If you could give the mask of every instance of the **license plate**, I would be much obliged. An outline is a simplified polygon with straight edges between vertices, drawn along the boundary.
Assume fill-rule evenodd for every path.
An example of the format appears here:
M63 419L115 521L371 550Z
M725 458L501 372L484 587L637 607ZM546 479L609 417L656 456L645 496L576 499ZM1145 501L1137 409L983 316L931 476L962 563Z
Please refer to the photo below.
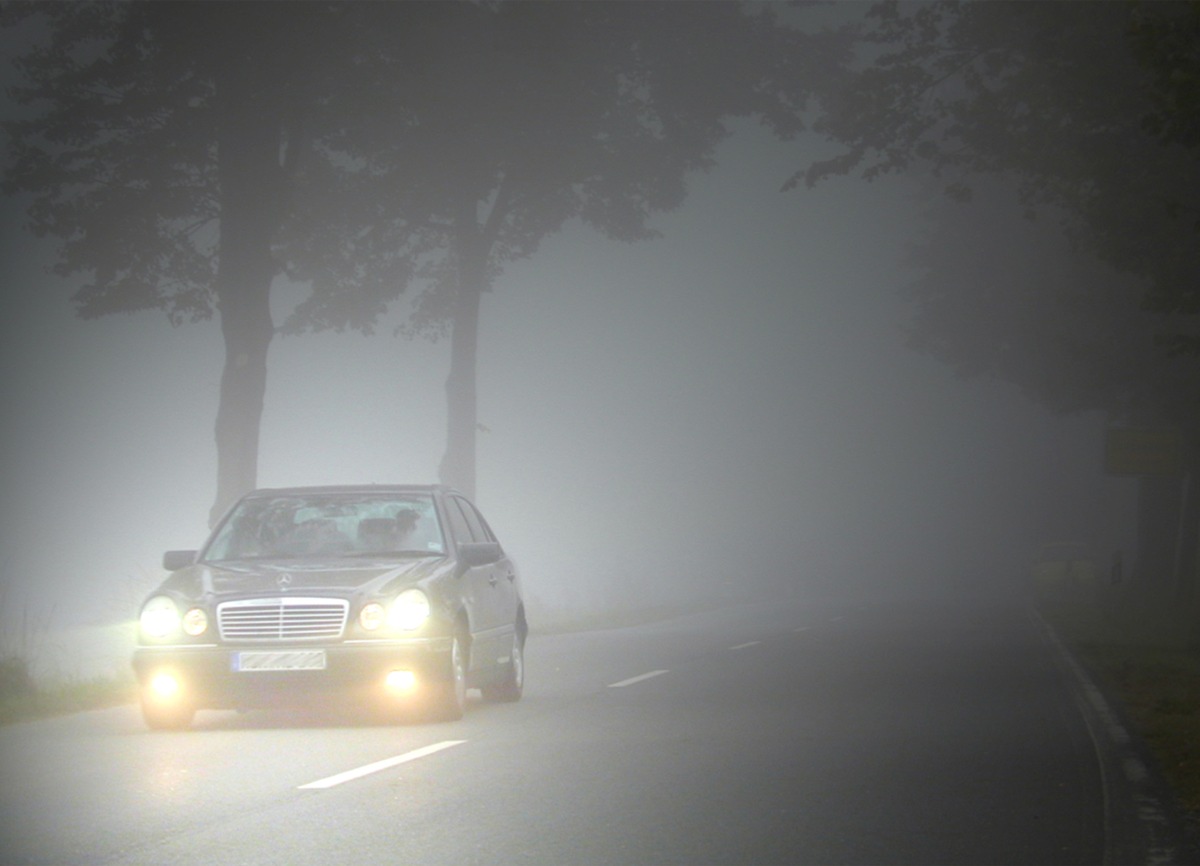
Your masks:
M232 657L232 669L239 672L270 671L323 670L327 667L325 650L301 650L299 651L246 651L234 653Z

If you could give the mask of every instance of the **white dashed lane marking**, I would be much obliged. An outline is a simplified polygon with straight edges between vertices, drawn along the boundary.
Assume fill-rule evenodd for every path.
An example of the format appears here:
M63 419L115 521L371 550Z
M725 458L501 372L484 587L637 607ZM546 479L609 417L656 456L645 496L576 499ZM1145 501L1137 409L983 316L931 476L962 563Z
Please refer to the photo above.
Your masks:
M300 789L325 789L408 762L427 756L451 747L465 743L465 740L451 740L437 743L354 769L299 786Z
M730 647L730 650L734 651L739 650L758 645L759 645L763 642L759 640L755 640L744 643Z
M669 672L668 670L654 670L631 678L614 683L608 685L609 688L621 688L653 678Z

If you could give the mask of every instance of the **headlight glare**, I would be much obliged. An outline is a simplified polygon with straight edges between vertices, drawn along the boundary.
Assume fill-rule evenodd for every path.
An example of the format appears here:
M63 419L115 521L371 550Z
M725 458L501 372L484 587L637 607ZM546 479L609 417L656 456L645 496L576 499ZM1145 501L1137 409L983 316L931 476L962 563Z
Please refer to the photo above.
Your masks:
M401 592L393 602L388 612L388 623L391 628L403 631L411 631L420 628L430 616L430 605L427 597L421 590L413 588Z
M176 633L180 626L180 617L178 609L174 601L169 597L160 595L149 599L142 609L140 616L140 626L144 635L153 638L161 639Z
M170 673L166 672L159 672L150 680L149 685L151 692L156 698L163 699L170 699L176 697L181 690L181 685L177 677Z

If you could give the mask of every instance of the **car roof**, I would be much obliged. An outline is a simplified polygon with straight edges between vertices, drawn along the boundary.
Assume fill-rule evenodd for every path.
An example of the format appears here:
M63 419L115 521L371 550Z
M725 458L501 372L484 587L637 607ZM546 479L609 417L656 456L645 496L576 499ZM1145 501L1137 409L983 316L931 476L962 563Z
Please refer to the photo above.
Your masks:
M299 496L345 494L412 493L430 493L437 492L448 493L457 492L448 486L439 484L352 484L350 485L326 485L271 488L260 488L246 494L243 498L253 498L275 496Z

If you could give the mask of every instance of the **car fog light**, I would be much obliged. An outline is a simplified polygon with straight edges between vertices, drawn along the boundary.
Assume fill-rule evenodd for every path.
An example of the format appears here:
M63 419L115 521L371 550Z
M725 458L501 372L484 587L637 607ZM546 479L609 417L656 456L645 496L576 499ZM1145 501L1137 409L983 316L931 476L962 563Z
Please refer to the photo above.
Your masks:
M206 631L208 623L207 615L204 610L197 608L191 608L184 616L182 621L184 631L191 636L198 636L202 634Z
M163 699L167 699L175 697L181 691L181 686L179 681L174 675L167 673L158 673L152 679L149 685L151 690L156 697Z
M388 673L385 680L387 686L390 690L398 692L404 692L411 691L416 686L416 676L412 671L406 670L393 670Z

